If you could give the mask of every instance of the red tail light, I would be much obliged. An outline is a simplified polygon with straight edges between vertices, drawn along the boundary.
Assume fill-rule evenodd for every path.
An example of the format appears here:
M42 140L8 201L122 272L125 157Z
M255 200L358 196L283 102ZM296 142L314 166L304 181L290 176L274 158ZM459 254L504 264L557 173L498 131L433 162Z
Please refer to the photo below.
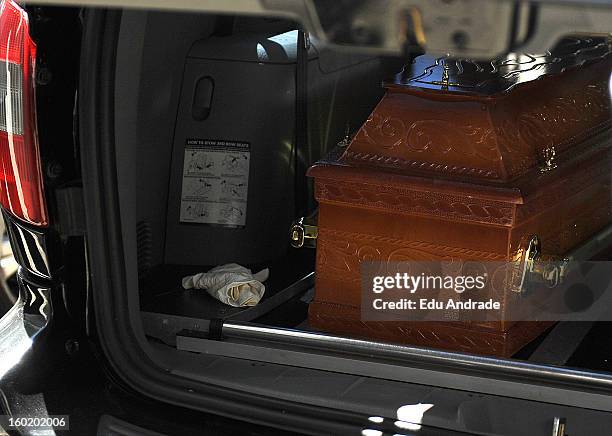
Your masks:
M34 73L36 54L36 47L30 37L27 13L12 0L2 0L0 4L0 202L2 206L18 217L30 223L44 226L48 224L46 206L44 198L36 122L34 83Z

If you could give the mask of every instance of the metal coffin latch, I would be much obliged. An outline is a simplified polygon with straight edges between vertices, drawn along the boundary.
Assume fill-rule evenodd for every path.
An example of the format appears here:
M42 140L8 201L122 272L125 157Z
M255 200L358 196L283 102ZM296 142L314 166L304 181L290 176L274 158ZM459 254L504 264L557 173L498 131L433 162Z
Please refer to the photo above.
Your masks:
M308 248L316 248L316 242L318 235L317 219L318 213L316 212L306 217L302 217L293 222L290 231L290 242L292 247L297 248L307 247Z
M515 267L512 276L511 287L512 291L519 293L525 292L525 283L530 282L542 283L550 288L554 288L560 285L568 275L573 265L577 265L577 261L588 261L601 252L612 245L612 225L609 225L578 247L563 256L552 256L543 254L541 239L536 235L531 236L519 249L514 258Z

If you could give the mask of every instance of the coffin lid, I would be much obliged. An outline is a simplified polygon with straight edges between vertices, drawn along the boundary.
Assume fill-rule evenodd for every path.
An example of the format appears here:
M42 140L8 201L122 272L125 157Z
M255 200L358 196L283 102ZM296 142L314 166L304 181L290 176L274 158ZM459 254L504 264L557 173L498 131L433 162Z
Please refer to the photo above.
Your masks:
M549 76L553 76L591 63L600 61L610 56L610 40L604 37L596 38L583 38L573 37L563 39L552 51L542 54L511 53L504 57L487 62L426 55L419 56L396 75L392 82L384 83L388 87L409 87L446 93L469 94L482 97L505 93L520 85Z
M487 63L420 56L387 87L386 94L365 123L358 131L339 160L341 164L359 167L372 167L381 171L389 170L399 174L432 177L466 182L483 181L507 184L532 172L553 170L569 155L585 153L600 143L591 141L595 137L610 138L610 99L608 85L612 63L612 46L607 38L597 38L569 38L562 41L552 52L541 55L515 55Z

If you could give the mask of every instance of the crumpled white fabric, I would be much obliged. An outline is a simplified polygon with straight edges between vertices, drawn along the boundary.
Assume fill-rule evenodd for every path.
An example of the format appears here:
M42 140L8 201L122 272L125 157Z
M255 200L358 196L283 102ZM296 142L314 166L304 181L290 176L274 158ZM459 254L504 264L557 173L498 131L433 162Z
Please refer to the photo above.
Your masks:
M264 269L253 275L251 270L237 264L233 263L215 267L205 273L199 273L192 276L187 276L182 279L182 285L184 289L205 289L211 296L228 305L236 307L254 306L260 301L264 294L265 290L263 283L269 277L269 269Z

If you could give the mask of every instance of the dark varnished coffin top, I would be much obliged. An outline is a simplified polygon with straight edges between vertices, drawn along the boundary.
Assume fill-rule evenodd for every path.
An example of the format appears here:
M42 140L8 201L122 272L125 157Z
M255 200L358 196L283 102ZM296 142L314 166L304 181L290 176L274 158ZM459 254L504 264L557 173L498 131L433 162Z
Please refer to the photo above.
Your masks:
M469 94L476 96L489 96L508 92L517 86L550 76L554 76L576 68L611 58L611 47L609 38L581 38L573 37L564 39L551 51L543 54L512 53L505 57L486 62L425 55L417 57L412 64L408 65L396 75L393 81L385 84L388 87L409 87L432 91Z

